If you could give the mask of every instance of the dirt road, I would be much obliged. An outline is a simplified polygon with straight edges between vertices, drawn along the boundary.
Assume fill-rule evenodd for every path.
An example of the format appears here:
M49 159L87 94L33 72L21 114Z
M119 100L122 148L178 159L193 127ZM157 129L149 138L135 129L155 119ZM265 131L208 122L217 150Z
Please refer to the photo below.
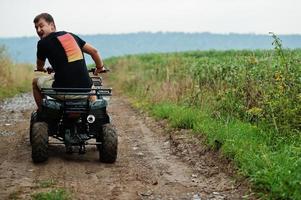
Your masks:
M96 147L92 146L87 147L87 153L83 155L75 153L71 155L66 154L63 146L50 146L50 153L49 160L44 164L34 165L31 160L31 147L29 143L29 123L30 113L34 106L30 93L25 95L0 103L0 199L31 199L34 193L60 188L70 192L72 199L195 199L231 199L254 198L246 195L250 194L249 189L244 180L237 181L233 176L233 168L227 160L219 158L218 152L210 151L200 144L198 140L183 130L174 131L163 127L164 122L157 122L133 109L126 100L121 97L115 96L111 99L110 111L119 136L119 143L118 158L116 164L104 164L99 162Z

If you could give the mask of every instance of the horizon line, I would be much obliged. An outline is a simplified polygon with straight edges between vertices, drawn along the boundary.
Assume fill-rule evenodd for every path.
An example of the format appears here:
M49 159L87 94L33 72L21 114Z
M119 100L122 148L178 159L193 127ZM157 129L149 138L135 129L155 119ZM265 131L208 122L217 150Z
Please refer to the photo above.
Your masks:
M125 33L127 32L121 33L90 33L86 34L82 33L75 33L75 34L83 36L93 36L106 35L110 35L114 36L115 35L125 35L144 34L146 33L149 34L192 34L190 35L197 34L202 34L221 35L250 35L263 36L267 36L271 35L271 32L265 33L258 33L252 32L246 33L234 32L220 33L207 31L199 32L195 32L167 31L140 31L136 32L131 32ZM0 39L9 39L26 38L37 37L38 39L38 36L34 35L26 35L24 36L0 36ZM275 33L276 35L283 36L301 36L301 33Z

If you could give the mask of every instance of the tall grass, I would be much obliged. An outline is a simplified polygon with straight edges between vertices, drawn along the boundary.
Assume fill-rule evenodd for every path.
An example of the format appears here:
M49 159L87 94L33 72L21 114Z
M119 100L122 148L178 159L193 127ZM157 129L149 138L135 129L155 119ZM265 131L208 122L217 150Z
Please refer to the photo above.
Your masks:
M217 118L222 117L227 118L232 117L264 127L283 135L290 134L299 134L301 126L301 78L300 80L301 69L300 65L301 59L301 50L282 50L283 54L287 55L285 64L279 59L277 54L273 51L231 51L219 52L215 51L201 52L190 52L174 54L153 54L137 56L129 56L114 60L108 61L116 64L118 74L116 80L122 85L123 89L132 93L136 96L149 96L154 101L168 100L174 102L209 109Z
M165 54L151 54L107 59L106 63L113 68L112 79L115 87L120 89L137 100L139 106L146 109L157 118L169 120L172 126L180 128L188 128L205 135L209 144L214 146L216 141L222 145L221 149L224 155L233 159L243 174L248 177L258 191L263 193L263 197L274 199L301 199L301 170L301 137L300 133L301 119L301 50L292 50L282 49L280 38L274 37L275 50L263 51L201 51Z
M14 63L7 53L7 51L4 46L0 46L0 99L1 99L12 96L18 93L22 92L29 91L31 87L31 81L33 77L33 67L28 64L18 64Z

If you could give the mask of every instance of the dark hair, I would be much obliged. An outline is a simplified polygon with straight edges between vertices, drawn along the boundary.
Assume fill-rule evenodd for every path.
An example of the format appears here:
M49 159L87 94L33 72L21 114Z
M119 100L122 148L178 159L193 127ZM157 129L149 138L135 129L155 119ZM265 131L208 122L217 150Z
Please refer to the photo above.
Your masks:
M42 13L40 14L35 17L33 22L36 23L42 18L42 19L46 19L44 20L49 23L53 23L55 28L55 23L53 18L50 14L46 13Z

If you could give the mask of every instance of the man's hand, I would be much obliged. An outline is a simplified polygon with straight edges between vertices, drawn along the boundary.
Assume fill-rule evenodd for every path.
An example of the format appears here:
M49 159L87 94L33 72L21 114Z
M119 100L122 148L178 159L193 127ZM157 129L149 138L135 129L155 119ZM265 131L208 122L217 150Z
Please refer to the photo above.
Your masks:
M47 67L46 70L48 74L50 74L54 72L53 68L51 67Z
M96 77L99 73L103 72L107 71L106 70L104 66L100 67L96 67L94 73L93 73Z
M45 69L46 68L41 68L37 67L37 70L34 71L37 71L46 73L47 72L49 74L53 73L54 71L52 67L48 67Z

